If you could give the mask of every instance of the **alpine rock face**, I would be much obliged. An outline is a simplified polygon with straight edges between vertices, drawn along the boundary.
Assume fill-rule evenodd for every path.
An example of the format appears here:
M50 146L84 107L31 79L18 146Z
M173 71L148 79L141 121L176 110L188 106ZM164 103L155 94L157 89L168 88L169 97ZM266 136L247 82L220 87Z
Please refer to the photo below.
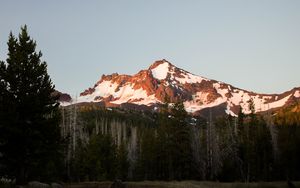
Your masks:
M158 60L146 70L142 70L134 75L120 75L116 73L109 75L103 75L99 81L93 87L86 90L76 99L76 103L100 103L106 106L118 106L131 105L137 107L154 108L168 99L171 103L179 101L183 101L186 111L193 113L202 113L210 109L220 113L226 113L236 116L241 106L244 113L250 113L248 106L250 98L255 103L255 112L261 112L286 106L300 100L300 88L295 88L287 92L280 94L259 94L241 89L235 87L229 84L199 76L193 74L177 67L165 60Z

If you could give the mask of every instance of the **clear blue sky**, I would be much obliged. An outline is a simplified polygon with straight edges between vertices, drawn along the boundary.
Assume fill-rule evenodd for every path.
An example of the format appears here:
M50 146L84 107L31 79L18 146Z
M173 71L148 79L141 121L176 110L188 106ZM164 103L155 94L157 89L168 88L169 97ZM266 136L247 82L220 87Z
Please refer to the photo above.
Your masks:
M35 0L0 0L0 59L6 59L8 34L11 30L17 36L21 25L27 24L30 35L37 41L38 49L42 51L44 60L48 63L48 71L57 89L74 95L93 85L99 79L102 74L110 74L114 72L129 74L133 74L142 69L146 69L153 61L165 58L175 65L195 74L226 82L238 87L262 93L279 93L300 85L300 0L198 0L191 1L179 0L127 0L100 0L96 1L54 0L45 1Z

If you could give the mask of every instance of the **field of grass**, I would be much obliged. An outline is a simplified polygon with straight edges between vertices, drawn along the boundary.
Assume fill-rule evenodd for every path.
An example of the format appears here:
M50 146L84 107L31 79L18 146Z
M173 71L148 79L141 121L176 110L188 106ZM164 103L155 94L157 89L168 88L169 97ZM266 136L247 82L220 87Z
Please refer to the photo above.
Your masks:
M287 183L288 182L267 182L245 183L240 183L236 182L232 183L208 182L196 181L180 181L182 182L172 181L168 182L164 181L145 181L141 182L124 182L126 188L290 188ZM109 188L112 183L113 182L87 182L89 183L67 184L63 187L67 188ZM300 188L300 182L294 182L292 183L296 186L294 187Z

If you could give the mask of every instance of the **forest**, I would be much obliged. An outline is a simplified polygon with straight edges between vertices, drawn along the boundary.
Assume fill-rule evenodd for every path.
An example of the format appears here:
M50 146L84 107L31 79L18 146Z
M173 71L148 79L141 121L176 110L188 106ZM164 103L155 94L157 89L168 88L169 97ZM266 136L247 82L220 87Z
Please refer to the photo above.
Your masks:
M121 109L100 108L96 105L86 106L71 106L62 108L62 134L67 144L64 150L65 160L65 179L73 182L90 181L98 181L119 179L126 180L199 180L222 181L228 182L237 181L245 182L290 180L299 180L300 176L299 170L300 164L298 158L300 151L300 136L299 121L300 113L293 109L300 109L298 104L278 112L276 116L270 113L264 114L257 114L253 113L246 115L240 112L238 117L229 116L216 118L193 117L186 113L182 103L177 103L173 105L163 104L159 112L138 112ZM249 108L255 108L250 100Z

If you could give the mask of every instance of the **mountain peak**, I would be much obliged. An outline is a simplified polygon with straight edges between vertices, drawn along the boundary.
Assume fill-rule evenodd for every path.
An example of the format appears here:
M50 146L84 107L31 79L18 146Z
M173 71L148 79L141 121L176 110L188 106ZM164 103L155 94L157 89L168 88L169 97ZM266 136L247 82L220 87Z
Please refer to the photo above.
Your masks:
M168 61L165 59L161 59L163 60L158 60L154 62L154 63L150 65L149 70L153 69L160 65L165 64L167 64L171 66L175 66L173 65Z
M89 88L82 93L76 102L101 102L108 106L115 106L128 104L146 106L150 108L163 102L166 97L170 98L170 102L183 101L187 111L192 113L201 112L207 112L207 109L213 108L220 112L236 115L241 107L244 113L250 113L247 101L252 98L256 108L256 112L262 112L274 108L279 108L293 103L300 100L300 88L296 88L290 91L278 95L261 94L239 89L225 83L195 75L189 72L175 66L166 60L162 59L154 62L148 69L141 71L134 75L111 74L102 76L101 80L96 83L93 88Z
M154 62L149 68L148 70L151 71L152 74L154 78L159 79L157 80L162 80L166 78L170 70L171 65L172 67L171 63L170 63L164 59L163 60L159 60Z

